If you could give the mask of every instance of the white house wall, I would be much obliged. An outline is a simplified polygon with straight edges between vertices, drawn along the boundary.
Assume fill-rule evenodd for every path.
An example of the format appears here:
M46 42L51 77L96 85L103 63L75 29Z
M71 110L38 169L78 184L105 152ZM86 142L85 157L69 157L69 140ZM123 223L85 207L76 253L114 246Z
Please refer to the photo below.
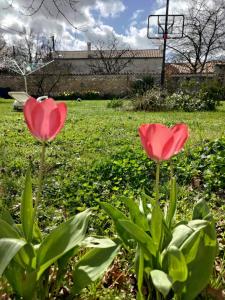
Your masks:
M161 72L162 62L162 58L136 58L131 61L131 63L120 73L130 73L137 74L141 73L152 74L160 74ZM56 63L57 63L62 66L65 65L71 65L70 73L75 74L90 74L91 70L89 66L93 63L93 59L89 59L87 58L85 59L57 59Z

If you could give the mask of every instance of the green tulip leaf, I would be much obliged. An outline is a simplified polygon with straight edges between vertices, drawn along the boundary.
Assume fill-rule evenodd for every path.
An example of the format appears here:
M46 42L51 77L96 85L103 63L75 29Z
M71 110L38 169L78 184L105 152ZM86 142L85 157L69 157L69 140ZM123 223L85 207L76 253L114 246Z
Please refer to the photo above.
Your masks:
M105 211L112 219L116 228L118 234L120 238L121 238L125 245L130 245L129 241L130 239L130 235L125 232L123 228L118 221L120 219L126 219L128 220L127 216L125 215L119 210L115 208L111 205L110 204L105 202L101 202L100 204L101 206Z
M31 178L30 169L28 168L26 176L25 184L25 188L23 194L21 204L21 221L24 234L25 237L28 242L31 242L33 233L33 217L34 211L33 207L32 190Z
M118 220L118 221L121 226L130 236L133 239L142 247L145 253L149 256L153 255L154 257L156 254L156 249L152 238L141 228L135 224L128 220Z
M60 225L48 235L42 243L37 251L37 267L39 270L38 275L38 279L42 274L50 265L56 261L66 253L81 243L85 237L89 218L91 213L89 209L85 211L80 213L75 216L64 223Z
M36 285L37 284L36 277L37 275L35 271L27 272L15 261L13 259L8 266L4 273L14 292L18 295L25 300L33 299L36 297L34 296Z
M81 244L81 246L93 248L105 248L114 247L115 245L115 244L111 239L107 238L102 238L90 237L86 237Z
M184 255L183 254L181 250L174 246L170 246L166 251L166 253L164 257L164 260L166 260L168 271L169 276L172 278L173 282L173 283L177 281L184 282L187 278L188 274L188 270Z
M171 225L176 211L177 203L177 192L176 181L175 177L173 177L170 182L170 198L169 205L166 217L166 223L169 228L171 228Z
M212 220L212 216L208 206L204 199L200 199L195 205L193 210L193 214L192 219L199 219Z
M6 209L2 209L1 215L1 219L8 223L10 225L14 226L15 224L15 223L11 215Z
M145 231L149 231L149 227L148 222L146 216L142 213L140 211L138 204L133 201L132 199L128 198L122 198L123 201L129 209L129 214L130 212L131 219L133 222L134 223L140 227Z
M202 234L204 232L200 231L195 231L190 235L182 245L180 248L182 251L185 257L186 263L188 264L194 260L197 254L198 250L198 248Z
M120 248L120 244L115 242L113 247L101 248L95 248L86 253L79 261L76 265L73 274L74 284L72 290L73 294L78 294L82 289L86 287L91 283L95 281L103 275L103 274L110 265L117 254Z
M152 270L150 273L152 280L153 284L158 291L164 296L164 299L167 296L170 291L172 287L172 280L169 275L164 272L160 270Z
M2 275L5 269L18 252L26 243L26 242L19 239L7 238L1 238L0 241L0 258L1 256L0 265L0 276Z
M21 235L20 237L19 231L15 228L16 227L8 223L2 219L0 219L0 238L7 238L20 239Z
M168 247L174 246L178 248L180 248L180 247L184 242L194 231L193 229L184 224L182 224L175 227L172 233L172 239L169 244Z
M155 203L152 210L151 225L151 233L153 241L156 247L156 248L160 250L160 246L163 234L164 225L163 224L163 216L162 212L158 203Z
M185 288L183 288L181 296L182 300L194 300L197 296L204 288L208 283L213 269L216 253L217 255L217 248L215 227L213 223L208 223L207 227L200 229L204 232L198 236L200 236L200 240L198 243L197 247L194 245L197 249L194 250L195 254L195 258L192 260L189 259L188 267L189 273L187 280L185 282ZM183 246L182 252L185 252L185 255L187 255L187 251Z

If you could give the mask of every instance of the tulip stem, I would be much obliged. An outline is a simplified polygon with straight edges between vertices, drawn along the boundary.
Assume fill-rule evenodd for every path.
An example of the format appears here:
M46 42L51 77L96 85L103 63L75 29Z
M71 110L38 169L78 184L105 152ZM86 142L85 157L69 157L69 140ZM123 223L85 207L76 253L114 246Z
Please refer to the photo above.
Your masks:
M159 200L159 186L160 170L160 163L161 162L157 161L156 168L156 176L155 189L156 201L158 204Z
M34 218L33 218L35 221L35 217L38 224L37 211L38 205L40 201L41 197L42 190L43 188L43 182L44 168L45 160L46 144L44 140L42 143L42 148L40 158L40 163L38 179L38 187L36 199L34 207Z

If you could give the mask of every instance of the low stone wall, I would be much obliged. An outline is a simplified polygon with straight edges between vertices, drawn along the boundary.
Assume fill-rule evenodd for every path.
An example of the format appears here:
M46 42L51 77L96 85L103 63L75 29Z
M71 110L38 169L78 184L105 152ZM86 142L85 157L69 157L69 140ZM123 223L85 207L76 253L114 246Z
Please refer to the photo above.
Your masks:
M61 94L65 92L85 93L89 91L94 91L98 92L102 95L107 94L111 94L116 96L127 95L131 89L132 82L147 75L143 74L109 75L62 75L60 76L51 74L45 75L36 74L28 76L27 80L28 86L28 90L29 94L33 95L48 94L54 96ZM10 75L0 74L0 87L4 88L9 87L13 91L24 91L24 80L22 76L14 75ZM152 75L157 82L159 79L159 75Z
M175 75L167 76L166 80L167 88L171 91L175 91L179 88L182 83L182 82L187 81L194 80L197 82L204 82L204 81L217 79L221 81L222 84L221 77L217 75L219 74L178 74L180 75ZM225 82L224 83L225 85Z

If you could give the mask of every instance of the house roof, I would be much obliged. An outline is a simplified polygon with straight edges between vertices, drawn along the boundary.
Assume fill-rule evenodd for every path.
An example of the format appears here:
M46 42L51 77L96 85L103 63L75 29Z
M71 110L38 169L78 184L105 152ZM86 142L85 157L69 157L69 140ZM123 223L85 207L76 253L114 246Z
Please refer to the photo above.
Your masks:
M191 70L190 69L187 64L183 63L167 63L166 66L166 73L169 75L188 74L192 74ZM213 74L215 71L215 66L220 65L224 65L225 63L224 61L208 61L205 65L204 69L202 73L205 74Z
M126 50L128 51L122 50L104 50L104 54L107 58L107 54L110 54L111 57L115 56L116 57L121 54L122 59L123 58L132 58L130 57L137 58L160 58L164 55L163 54L162 50L156 49L145 49L141 50ZM57 54L57 58L60 59L76 59L95 58L99 56L99 51L97 50L93 50L89 51L85 50L86 51L58 51Z

